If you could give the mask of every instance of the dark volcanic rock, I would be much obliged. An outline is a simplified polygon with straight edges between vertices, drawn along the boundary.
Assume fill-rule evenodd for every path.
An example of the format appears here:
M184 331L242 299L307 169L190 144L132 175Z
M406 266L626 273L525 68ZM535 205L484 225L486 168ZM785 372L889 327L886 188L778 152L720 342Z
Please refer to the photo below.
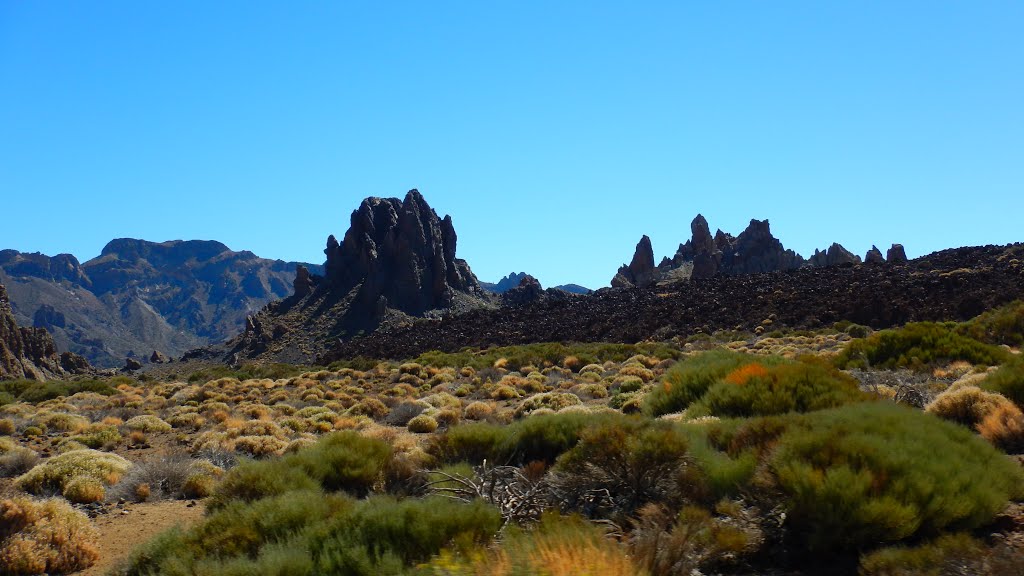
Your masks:
M871 249L867 253L864 260L865 263L884 263L885 259L882 255L880 250L875 246L873 245Z
M154 351L149 359L150 363L157 364L162 364L171 362L171 359L162 353L158 351Z
M133 371L141 369L143 366L141 362L134 358L128 357L125 362L124 370L129 371Z
M527 275L525 272L513 272L496 282L498 283L480 282L480 285L483 289L496 294L502 294L519 286L521 282Z
M52 306L44 303L36 312L33 317L33 326L49 330L53 328L66 328L66 319L63 313L59 312Z
M23 328L18 326L14 318L5 287L0 284L0 379L13 378L25 378L41 380L63 376L73 373L82 373L89 370L88 363L81 357L70 353L58 354L53 341L48 332L42 328Z
M887 251L886 259L890 264L897 263L906 263L908 260L904 248L902 244L894 243Z
M714 239L711 235L707 220L700 214L690 223L692 236L691 243L693 258L693 268L691 277L697 279L713 277L718 273L723 254L716 245Z
M861 263L861 259L837 243L834 243L825 251L816 250L813 256L809 259L809 263L813 266L820 267L825 267L842 265L857 264Z
M613 287L625 288L630 287L646 287L655 283L658 279L651 240L648 236L644 235L636 246L634 255L629 265L622 265L613 279L611 283Z
M791 250L785 249L779 240L771 234L769 221L752 219L747 227L735 240L728 251L723 251L722 267L727 274L734 275L798 269L804 262L803 258Z
M797 270L735 276L719 275L701 282L684 282L637 290L601 290L590 296L558 301L542 300L516 308L480 309L440 320L424 320L337 344L319 363L360 356L399 359L413 357L428 350L456 351L466 347L504 346L536 342L575 341L635 342L650 339L664 340L710 330L754 329L764 318L775 317L775 327L818 328L845 320L881 329L914 321L964 320L999 305L1024 297L1024 244L951 249L929 255L900 266L805 267Z
M416 189L408 192L403 202L397 199L367 198L351 216L351 225L340 245L330 236L327 248L326 281L332 290L343 293L358 287L357 305L369 309L383 296L388 307L413 315L421 315L429 310L445 308L454 304L454 292L482 295L480 286L465 261L455 258L457 238L450 215L441 220Z
M541 299L544 295L544 291L539 281L531 276L527 275L521 279L519 286L507 291L502 294L502 303L508 306L518 306Z
M296 265L296 276L293 282L293 290L296 297L302 298L312 293L315 286L315 282L307 267L300 265Z

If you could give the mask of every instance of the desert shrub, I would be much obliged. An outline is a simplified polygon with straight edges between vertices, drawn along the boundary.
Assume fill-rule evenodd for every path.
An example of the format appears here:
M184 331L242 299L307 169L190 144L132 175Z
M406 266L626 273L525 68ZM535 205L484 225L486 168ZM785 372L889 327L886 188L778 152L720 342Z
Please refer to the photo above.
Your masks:
M962 386L949 389L941 393L925 407L925 411L941 418L955 422L969 427L973 427L980 423L989 414L999 407L1005 404L1013 405L1008 399L997 393L984 391L974 386Z
M713 350L684 360L672 366L664 375L661 382L647 395L644 404L644 411L653 416L657 416L683 410L701 398L714 384L739 367L759 359L747 355L724 350Z
M614 421L601 422L583 431L577 444L558 459L555 467L558 487L563 502L568 502L570 509L579 511L586 510L588 515L610 517L620 520L647 502L665 502L683 495L677 482L680 477L679 470L686 456L687 440L681 432L664 422L654 423L636 418L621 418ZM607 501L595 508L589 497L596 492L609 495Z
M710 387L697 403L687 410L689 416L712 415L726 417L745 417L820 410L867 399L860 391L856 379L824 364L810 361L796 362L786 362L767 367L759 363L746 364L732 371Z
M31 421L33 425L38 426L44 429L60 432L77 432L85 428L90 423L87 419L81 416L60 412L41 412L34 417Z
M87 568L95 562L99 555L96 548L97 534L85 515L75 510L65 502L55 499L38 501L21 497L0 501L0 562L0 573L14 575L27 575L49 573L69 573Z
M865 338L851 341L836 358L836 365L841 368L868 367L889 369L902 367L920 369L942 362L965 361L973 364L996 365L1009 359L1009 353L999 348L960 334L953 323L920 322L908 324L901 328L879 331Z
M635 562L651 574L659 575L680 574L704 574L706 570L736 563L737 557L753 551L763 538L758 528L745 521L741 515L714 517L705 509L688 505L676 514L672 514L667 507L649 503L639 511L635 529L630 537L630 551Z
M860 575L865 576L943 576L947 574L982 573L980 564L985 552L985 545L966 534L958 533L943 535L934 540L917 546L907 547L902 546L885 548L867 554L860 559ZM969 572L964 572L965 567Z
M312 446L282 459L285 465L299 469L315 480L327 491L343 490L358 495L366 494L378 478L392 456L392 448L385 442L361 436L356 432L344 431L327 435Z
M198 497L203 497L210 494L217 480L223 473L222 469L205 460L194 460L181 452L158 456L135 464L116 485L108 491L108 500L114 500L122 498L126 500L141 499L153 500ZM140 498L140 486L148 486L148 493L145 498Z
M421 414L409 420L407 427L410 432L419 433L430 433L435 431L438 427L438 421L433 417L427 415Z
M1024 358L1016 357L987 376L980 384L983 389L999 393L1013 401L1019 407L1024 408Z
M198 382L208 382L225 378L233 378L239 381L261 379L279 380L295 377L307 372L315 371L314 367L281 363L260 364L254 363L247 363L236 369L228 366L216 366L195 372L189 375L187 379L189 383Z
M287 446L288 442L272 435L251 435L249 436L241 436L235 439L235 450L242 453L257 458L263 458L281 454Z
M19 445L13 441L5 438L0 438L0 478L4 478L22 474L35 466L39 460L39 456L34 450Z
M389 408L383 402L375 398L366 398L352 407L347 411L351 415L358 416L360 415L369 417L375 420L380 420L389 414Z
M460 352L448 353L433 351L422 354L414 361L420 364L441 367L471 367L478 371L487 368L494 367L499 360L503 360L502 365L505 369L512 371L521 371L525 367L544 367L561 365L568 356L576 357L572 365L579 366L606 361L623 362L637 355L651 356L659 358L678 358L680 354L679 350L665 344L648 342L635 344L601 343L567 343L555 342L491 348L484 350L465 350Z
M302 470L291 466L282 459L262 462L243 462L231 469L214 491L208 503L208 509L215 510L221 508L235 501L250 502L287 493L293 491L315 490L319 487L317 482L311 478Z
M11 436L15 434L16 430L14 423L11 419L5 419L0 419L0 436Z
M125 428L131 431L138 431L146 433L159 432L167 432L171 430L172 426L158 417L153 415L140 415L131 418L124 423Z
M392 407L385 420L386 423L395 426L405 426L413 419L421 414L430 405L417 401L402 401Z
M122 437L116 426L105 426L101 424L94 424L78 435L71 437L71 439L89 448L98 449L115 445L122 441Z
M106 489L102 481L89 477L80 475L72 478L66 483L63 489L63 496L69 501L73 503L85 504L98 502L104 499L106 493Z
M423 573L432 575L489 576L510 576L522 574L541 574L555 576L569 576L579 574L607 576L640 576L645 573L633 563L621 545L606 537L602 529L577 517L546 514L536 528L528 531L511 528L502 539L499 547L485 551L459 555L446 550L424 567Z
M126 460L115 454L86 449L66 452L53 457L38 465L15 480L15 486L27 492L38 495L52 493L63 492L74 479L88 479L107 485L115 484L132 465ZM81 485L85 480L79 480L77 485Z
M788 522L793 537L814 552L856 548L870 543L893 542L921 534L931 534L946 529L973 529L991 520L1010 499L1024 495L1024 473L1006 457L967 430L906 407L883 402L859 404L788 418L788 427L780 434L769 463L780 489L788 496Z
M1017 346L1024 344L1024 301L1018 300L1004 306L990 310L958 326L958 332L980 341L992 344L1002 344Z
M96 380L58 381L53 380L45 382L21 379L17 380L0 381L0 405L12 403L18 401L30 403L37 403L82 392L92 392L106 396L114 395L118 391L107 382Z
M490 540L501 525L500 515L496 509L479 501L471 504L464 504L445 499L411 499L398 501L385 497L376 497L359 504L351 514L337 517L328 522L327 526L312 536L309 541L311 552L321 573L346 574L364 574L397 573L404 567L416 565L428 560L446 547L454 545L466 549L475 544L481 544Z
M1012 454L1024 453L1024 412L1008 401L1004 402L985 415L981 422L975 426L981 436L1003 451Z
M581 404L582 402L579 397L574 394L567 392L548 392L533 395L525 400L516 408L515 413L516 417L522 417L528 415L534 411L539 409L546 408L555 411L571 406Z

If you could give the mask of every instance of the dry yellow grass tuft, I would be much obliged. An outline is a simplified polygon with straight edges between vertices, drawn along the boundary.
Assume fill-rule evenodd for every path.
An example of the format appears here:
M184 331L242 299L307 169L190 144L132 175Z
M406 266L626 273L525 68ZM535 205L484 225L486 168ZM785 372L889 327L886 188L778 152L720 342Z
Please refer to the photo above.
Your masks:
M96 548L97 534L85 515L76 511L67 503L57 499L37 501L28 498L17 497L0 502L0 569L4 574L19 575L50 573L67 573L87 568L95 562L99 555Z

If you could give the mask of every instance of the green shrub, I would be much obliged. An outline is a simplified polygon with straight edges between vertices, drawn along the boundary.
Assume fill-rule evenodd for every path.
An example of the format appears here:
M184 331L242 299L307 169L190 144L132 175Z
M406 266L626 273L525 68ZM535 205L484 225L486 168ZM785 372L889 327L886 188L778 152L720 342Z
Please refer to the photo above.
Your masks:
M15 480L15 486L32 494L41 494L55 492L64 492L73 481L79 479L75 486L79 486L86 479L94 481L101 486L115 484L131 465L127 460L115 454L86 449L66 452L53 457L38 465Z
M516 417L523 417L537 410L544 408L557 411L567 407L582 404L580 398L574 394L567 392L561 392L556 391L536 394L526 399L516 408L515 413Z
M89 448L98 449L121 442L122 437L117 428L113 426L94 425L81 434L71 437L71 440L75 441Z
M689 408L687 414L691 416L712 415L723 417L748 417L820 410L867 399L865 394L860 391L856 379L829 366L814 361L802 361L765 367L758 363L747 364L731 372L710 387L700 400Z
M901 328L881 331L864 338L850 342L836 358L836 365L841 368L868 367L889 369L894 368L908 368L923 369L940 362L965 361L975 364L996 365L1009 359L1009 353L995 346L983 343L959 333L955 323L920 322L908 324Z
M980 388L1001 394L1011 400L1024 410L1024 358L1018 356L1011 360L989 375L980 383Z
M644 412L653 416L657 416L683 410L701 398L714 384L739 367L757 361L758 357L722 350L715 350L700 354L682 361L669 368L662 380L646 397L644 403Z
M414 361L424 366L431 365L437 367L471 367L477 370L493 367L497 360L505 359L505 368L511 371L518 371L524 367L530 366L539 367L561 365L564 359L571 356L576 358L574 364L583 365L608 361L622 362L638 354L664 359L678 358L680 354L679 350L666 344L654 343L623 344L611 343L553 343L549 342L475 350L467 349L460 352L448 353L433 351L422 354Z
M1024 496L1024 474L1017 465L968 430L914 410L890 403L881 402L852 405L790 418L788 428L780 435L770 463L780 488L788 497L788 523L793 537L814 552L855 549L868 544L898 541L909 537L952 529L973 529L990 521L1011 498Z
M147 433L156 432L167 432L172 429L171 425L155 415L140 415L131 418L123 424L127 430L139 431Z
M343 490L358 496L366 494L380 477L384 469L392 457L392 448L383 441L364 437L353 431L346 431L329 434L312 446L282 458L283 465L301 470L320 484L325 490L332 491Z
M958 328L958 332L980 341L992 344L1002 344L1017 346L1024 344L1024 301L1018 300L1004 306L986 312L967 322L961 324Z
M435 431L438 427L438 423L436 419L430 416L421 414L411 419L407 424L407 428L410 432L417 433L430 433Z
M979 563L983 560L985 545L966 534L958 533L941 536L934 540L914 547L889 547L872 552L862 557L860 563L860 576L942 576L947 574L970 573L981 573Z
M69 396L81 392L92 392L107 396L115 394L117 390L105 381L91 379L71 381L51 381L43 382L22 379L18 380L0 381L0 405L8 404L17 401L36 403L64 396Z
M284 494L291 491L314 490L319 487L317 482L311 478L302 470L288 465L283 459L259 462L250 461L241 463L230 470L215 490L208 504L211 511L221 508L235 501L249 502Z

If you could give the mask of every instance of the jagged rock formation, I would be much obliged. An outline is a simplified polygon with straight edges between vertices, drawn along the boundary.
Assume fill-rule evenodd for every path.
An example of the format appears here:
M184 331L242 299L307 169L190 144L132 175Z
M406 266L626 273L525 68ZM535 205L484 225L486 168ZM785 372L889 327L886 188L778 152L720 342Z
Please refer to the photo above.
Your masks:
M634 342L651 339L664 340L720 330L754 330L766 318L775 318L774 327L818 329L845 320L879 329L914 321L964 320L1024 296L1024 244L951 249L932 254L898 266L871 266L803 267L797 270L753 275L720 275L698 282L678 282L645 289L625 290L600 290L588 297L560 301L544 299L518 307L474 310L443 321L424 320L402 326L389 327L369 335L339 343L319 363L360 356L397 359L414 357L428 350L456 351L465 348L562 341L593 342Z
M502 294L502 303L509 306L518 306L541 299L544 295L544 291L539 281L530 275L526 275L521 280L519 286L507 291Z
M634 255L629 265L623 265L611 281L613 287L625 288L650 286L658 280L658 271L655 266L652 243L648 236L644 235L636 246Z
M90 368L87 361L80 356L67 352L59 355L52 339L45 329L36 327L29 328L19 327L16 321L4 286L0 284L0 379L21 378L44 380L88 372Z
M307 362L330 342L374 330L380 325L408 323L414 317L441 316L482 306L494 305L464 260L456 258L457 236L450 216L440 218L416 189L408 192L404 199L371 197L364 200L351 216L350 226L340 243L334 235L328 236L323 277L297 269L294 295L247 317L244 332L221 347L187 353L186 358L217 357L235 361L258 357L293 362Z
M723 248L723 266L727 274L745 274L797 269L804 264L804 259L793 251L785 249L780 241L771 234L769 221L752 219L747 227L727 248Z
M421 315L429 310L450 307L454 302L454 292L481 294L481 288L465 261L455 258L457 238L450 215L441 220L416 189L408 192L403 202L397 199L366 198L352 215L351 224L340 246L332 234L328 239L326 254L326 280L334 290L345 293L358 286L356 305L366 307L376 306L382 297L385 306L414 315Z
M813 266L822 267L855 264L861 263L861 259L837 243L833 243L826 251L816 250L813 256L809 259L809 263Z
M899 263L906 263L908 260L904 248L902 244L894 243L887 251L886 259L890 264Z
M864 259L864 263L884 263L885 259L881 253L881 252L876 246L872 245L872 247L867 253Z
M495 283L485 282L480 282L481 288L490 292L498 294L502 294L512 289L517 288L525 277L529 275L524 272L512 272Z
M719 271L723 257L723 251L716 245L715 240L711 235L709 226L706 220L702 215L698 214L696 218L690 223L692 238L689 243L693 263L692 278L700 279L714 277ZM680 249L679 258L685 259L686 254Z
M197 346L225 340L242 329L245 317L269 302L290 295L296 264L259 258L250 252L233 252L217 241L174 241L158 243L132 239L116 239L107 244L100 256L82 264L68 253L52 257L9 250L0 251L0 282L7 286L15 318L23 326L32 325L50 330L57 349L81 354L97 366L120 367L128 355L142 356L153 349L175 356ZM323 272L319 265L305 265L312 272Z

